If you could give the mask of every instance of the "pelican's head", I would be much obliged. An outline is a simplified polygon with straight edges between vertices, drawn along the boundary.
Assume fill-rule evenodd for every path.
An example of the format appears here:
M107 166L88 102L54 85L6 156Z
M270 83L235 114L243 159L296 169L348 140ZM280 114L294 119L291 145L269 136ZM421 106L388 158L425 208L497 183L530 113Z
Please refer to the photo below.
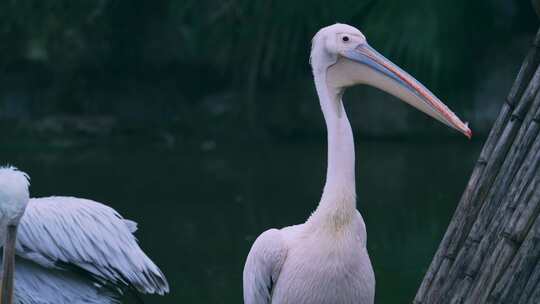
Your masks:
M13 167L0 167L0 226L9 225L17 225L24 212L29 199L29 178L27 174L18 170Z
M3 248L2 263L1 287L0 291L2 298L2 303L13 304L13 285L14 279L15 257L17 228L21 218L29 201L29 179L27 174L18 170L13 167L0 167L0 244Z
M472 133L468 126L464 123L445 105L432 93L419 82L410 75L391 62L372 48L368 44L365 36L357 29L351 26L343 24L334 24L320 30L313 39L310 63L315 75L325 74L326 84L337 89L341 89L358 84L367 84L378 88L393 95L443 123L461 132L470 138Z

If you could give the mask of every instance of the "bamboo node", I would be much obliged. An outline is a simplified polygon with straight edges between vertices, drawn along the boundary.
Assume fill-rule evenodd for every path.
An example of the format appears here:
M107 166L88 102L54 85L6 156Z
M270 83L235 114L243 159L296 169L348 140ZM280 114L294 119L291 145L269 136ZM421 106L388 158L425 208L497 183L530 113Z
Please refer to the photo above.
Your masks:
M508 212L513 213L515 211L516 207L514 204L509 204L506 208L506 209Z
M512 114L510 120L512 121L516 121L523 122L524 118L521 115L517 114Z
M464 274L465 278L470 278L468 279L474 280L476 276L476 273L478 272L471 272L465 271Z
M449 260L450 262L454 262L455 260L455 255L453 254L446 254L442 256L444 257L442 258Z
M515 107L515 101L512 100L511 96L507 96L505 100L505 102L509 107L512 111Z
M516 249L520 247L521 243L519 240L518 240L508 232L503 232L502 235L503 239L509 244Z
M487 165L487 160L483 158L479 158L477 161L477 164L480 165L484 166Z
M466 240L472 245L476 245L480 243L481 241L481 239L477 239L472 237L470 237Z

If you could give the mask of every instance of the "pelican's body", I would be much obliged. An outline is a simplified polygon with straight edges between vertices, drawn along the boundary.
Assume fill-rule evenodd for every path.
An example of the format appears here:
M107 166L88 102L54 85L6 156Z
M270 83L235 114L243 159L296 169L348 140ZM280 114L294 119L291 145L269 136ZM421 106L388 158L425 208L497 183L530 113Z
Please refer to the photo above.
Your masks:
M25 209L17 225L18 230L15 248L16 259L14 277L14 303L35 304L116 303L120 295L128 289L151 294L163 294L169 291L168 283L160 270L139 247L133 234L136 230L136 223L122 218L114 209L100 203L89 200L70 197L53 197L29 199L27 194L18 199ZM7 187L14 187L3 182L17 177L19 183L27 182L24 173L11 168L0 168L0 200L13 195ZM6 221L4 216L0 220L0 235L5 235ZM0 214L7 214L0 201Z
M286 255L279 276L272 291L272 303L372 303L374 298L375 282L374 274L366 247L366 232L364 223L360 214L357 211L348 224L344 225L339 229L321 229L311 221L304 224L265 232L271 239L283 241L279 248L286 248Z
M257 238L248 255L243 274L244 298L245 304L325 304L329 303L350 304L373 304L375 294L375 278L366 246L367 242L366 228L362 217L356 208L355 157L353 133L341 98L346 87L362 83L372 85L388 92L444 123L462 132L470 138L471 133L467 126L430 92L413 78L379 54L368 45L362 33L355 28L344 24L336 24L320 30L314 37L311 54L311 63L316 87L327 128L328 138L328 163L325 187L318 207L304 224L266 231Z

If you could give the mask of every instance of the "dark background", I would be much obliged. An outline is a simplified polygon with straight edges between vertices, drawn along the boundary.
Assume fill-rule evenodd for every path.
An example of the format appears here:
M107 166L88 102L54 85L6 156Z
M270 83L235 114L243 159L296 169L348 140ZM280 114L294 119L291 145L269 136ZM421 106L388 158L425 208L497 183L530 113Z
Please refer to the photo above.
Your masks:
M184 0L154 1L132 0L0 0L0 164L13 164L31 175L31 196L70 195L102 201L139 224L138 236L141 246L163 270L172 286L170 295L144 297L147 303L241 303L242 291L242 268L251 244L264 229L302 223L316 207L324 182L326 151L325 131L308 64L311 38L319 28L339 21L359 27L373 47L425 84L465 121L469 121L474 135L472 141L380 91L365 86L349 89L344 99L356 137L358 207L365 220L368 232L368 247L377 279L376 304L411 302L461 195L486 135L501 106L538 27L538 20L528 1L508 0L479 1L459 0L366 1L360 0L330 1Z
M4 135L16 131L31 137L69 134L99 136L142 134L170 142L192 138L291 138L324 134L324 129L314 92L308 63L310 40L320 27L337 22L347 23L359 27L366 35L371 45L424 83L464 119L470 122L475 134L486 134L539 23L528 1L495 0L491 1L441 1L423 0L401 1L348 0L331 3L327 1L177 0L162 1L84 0L75 2L64 0L7 0L0 3L0 118ZM351 92L363 102L349 102L353 125L359 135L373 137L391 137L422 134L455 135L414 114L404 104L381 102L389 97L375 90L360 88Z

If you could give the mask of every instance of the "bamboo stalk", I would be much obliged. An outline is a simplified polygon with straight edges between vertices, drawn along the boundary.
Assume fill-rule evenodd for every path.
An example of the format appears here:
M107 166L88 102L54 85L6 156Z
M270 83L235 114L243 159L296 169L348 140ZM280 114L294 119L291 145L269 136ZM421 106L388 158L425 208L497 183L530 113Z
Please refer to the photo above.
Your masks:
M517 77L485 144L467 186L439 248L414 299L414 303L483 303L474 301L487 300L491 290L495 286L493 299L516 297L505 290L506 283L497 281L499 275L486 275L488 267L494 267L495 274L501 274L509 264L516 265L522 260L512 261L521 244L514 244L515 239L509 239L501 236L502 231L520 233L507 235L523 239L534 219L536 209L524 203L531 195L529 183L532 178L531 166L537 168L540 157L535 151L540 151L539 121L540 123L540 94L536 95L540 87L540 54L538 46L540 41L540 31L538 31L533 44L521 67ZM534 290L530 298L537 296ZM535 290L528 284L530 289Z
M537 151L531 147L535 138L539 139L535 148L540 148L540 137L537 136L539 131L538 124L534 123L533 117L529 117L521 128L514 142L511 150L508 154L488 195L483 204L476 220L465 242L461 248L455 262L446 277L446 284L441 290L441 294L445 294L448 296L455 293L457 289L467 288L467 285L463 286L459 282L466 277L474 278L486 253L492 248L488 246L493 243L493 238L501 228L501 224L506 222L506 219L501 219L504 215L508 199L508 189L512 187L518 189L522 183L515 184L513 181L521 181L517 177L523 175L522 171L527 171L528 166L520 166L523 164L530 164L534 160L523 161L526 157L531 155L528 151ZM540 95L536 96L534 104L538 107L540 104ZM486 234L486 240L483 239ZM511 185L510 187L504 185Z
M478 271L478 275L471 287L471 290L465 303L482 303L486 302L487 298L490 294L490 292L500 278L501 275L505 270L522 244L525 235L519 236L506 232L506 229L495 228L491 234L495 238L490 241L496 245L489 249L483 260L481 267ZM540 181L540 178L537 173L533 183L528 184L527 188L520 197L518 204L528 204L535 191L537 192L538 181ZM540 157L540 151L536 151L534 154L536 158ZM508 211L504 215L510 216ZM505 222L504 218L502 221Z
M535 298L534 292L538 293L538 289L540 288L540 264L538 261L537 263L532 273L532 274L523 290L522 289L520 300L519 298L518 304L523 304L530 303L530 299L531 300ZM533 303L540 303L537 301Z
M466 255L460 255L456 262L460 267L455 266L452 280L454 281L453 289L448 289L443 293L445 297L452 298L452 301L460 299L459 303L468 303L465 298L471 286L481 284L481 279L477 279L477 275L484 271L483 273L494 274L485 270L492 266L485 263L490 258L492 254L497 252L493 247L500 239L504 224L509 221L512 208L504 207L512 204L506 201L512 200L516 197L507 196L503 204L494 218L484 238L479 242L468 241L470 248L464 247L463 251L469 250ZM528 159L540 159L540 153L537 153L538 150L531 149ZM530 171L527 166L523 166L519 171ZM540 147L540 135L536 143L535 147ZM473 299L470 303L475 303ZM523 184L528 186L528 183Z
M536 189L529 202L520 212L514 214L513 218L515 225L504 233L515 241L519 241L521 239L525 239L510 266L499 280L491 294L491 298L498 299L498 303L514 303L518 302L523 291L531 276L534 269L540 258L540 217L537 216L540 211L540 190L538 180L533 184Z

